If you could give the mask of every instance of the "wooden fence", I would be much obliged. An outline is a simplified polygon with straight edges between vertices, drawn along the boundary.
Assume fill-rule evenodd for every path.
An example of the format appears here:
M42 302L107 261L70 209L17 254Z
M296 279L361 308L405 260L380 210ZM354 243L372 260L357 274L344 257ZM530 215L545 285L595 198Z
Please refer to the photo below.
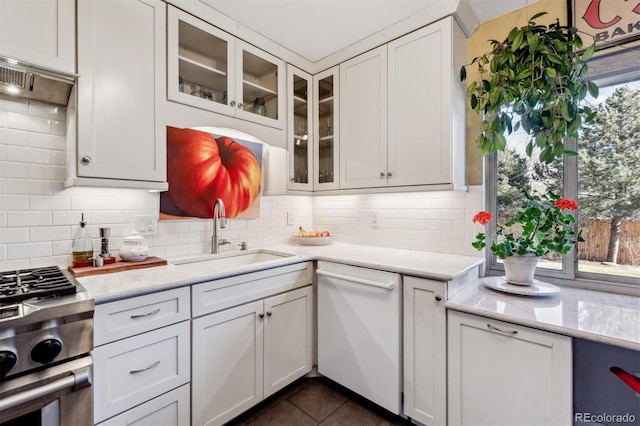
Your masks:
M580 226L582 230L582 236L586 240L578 245L579 259L598 262L606 260L609 242L610 230L610 220L601 220L591 219L581 221ZM640 221L622 221L620 239L618 258L618 264L640 266Z

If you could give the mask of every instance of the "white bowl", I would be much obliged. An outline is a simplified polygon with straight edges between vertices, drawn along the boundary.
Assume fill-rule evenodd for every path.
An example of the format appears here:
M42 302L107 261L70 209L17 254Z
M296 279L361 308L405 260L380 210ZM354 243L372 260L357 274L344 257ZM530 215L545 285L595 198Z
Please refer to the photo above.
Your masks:
M293 238L298 244L303 245L325 245L331 243L333 236L317 237L305 237L294 235Z

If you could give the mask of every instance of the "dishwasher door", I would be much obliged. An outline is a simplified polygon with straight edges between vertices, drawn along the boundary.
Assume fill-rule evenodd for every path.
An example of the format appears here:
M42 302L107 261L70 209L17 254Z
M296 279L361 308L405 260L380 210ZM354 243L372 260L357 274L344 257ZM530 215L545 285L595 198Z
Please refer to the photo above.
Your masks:
M397 274L328 262L319 261L317 270L318 296L318 372L397 415L401 413L401 276Z

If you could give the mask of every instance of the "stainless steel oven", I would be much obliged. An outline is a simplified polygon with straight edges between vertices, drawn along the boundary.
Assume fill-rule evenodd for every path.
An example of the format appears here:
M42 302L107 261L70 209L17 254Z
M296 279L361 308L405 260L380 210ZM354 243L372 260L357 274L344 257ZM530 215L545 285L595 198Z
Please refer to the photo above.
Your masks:
M85 289L66 272L57 267L48 267L4 272L0 273L0 426L28 425L65 426L76 426L91 425L93 420L92 379L92 359L90 354L93 344L93 322L94 302Z

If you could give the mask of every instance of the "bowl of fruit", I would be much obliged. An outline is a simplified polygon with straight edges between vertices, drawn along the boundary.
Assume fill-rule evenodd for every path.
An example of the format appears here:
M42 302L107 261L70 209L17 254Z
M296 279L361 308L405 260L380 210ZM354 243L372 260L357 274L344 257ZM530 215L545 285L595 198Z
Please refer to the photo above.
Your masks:
M293 236L294 241L302 245L324 245L328 244L332 241L333 237L329 231L308 231L300 226L297 234Z

